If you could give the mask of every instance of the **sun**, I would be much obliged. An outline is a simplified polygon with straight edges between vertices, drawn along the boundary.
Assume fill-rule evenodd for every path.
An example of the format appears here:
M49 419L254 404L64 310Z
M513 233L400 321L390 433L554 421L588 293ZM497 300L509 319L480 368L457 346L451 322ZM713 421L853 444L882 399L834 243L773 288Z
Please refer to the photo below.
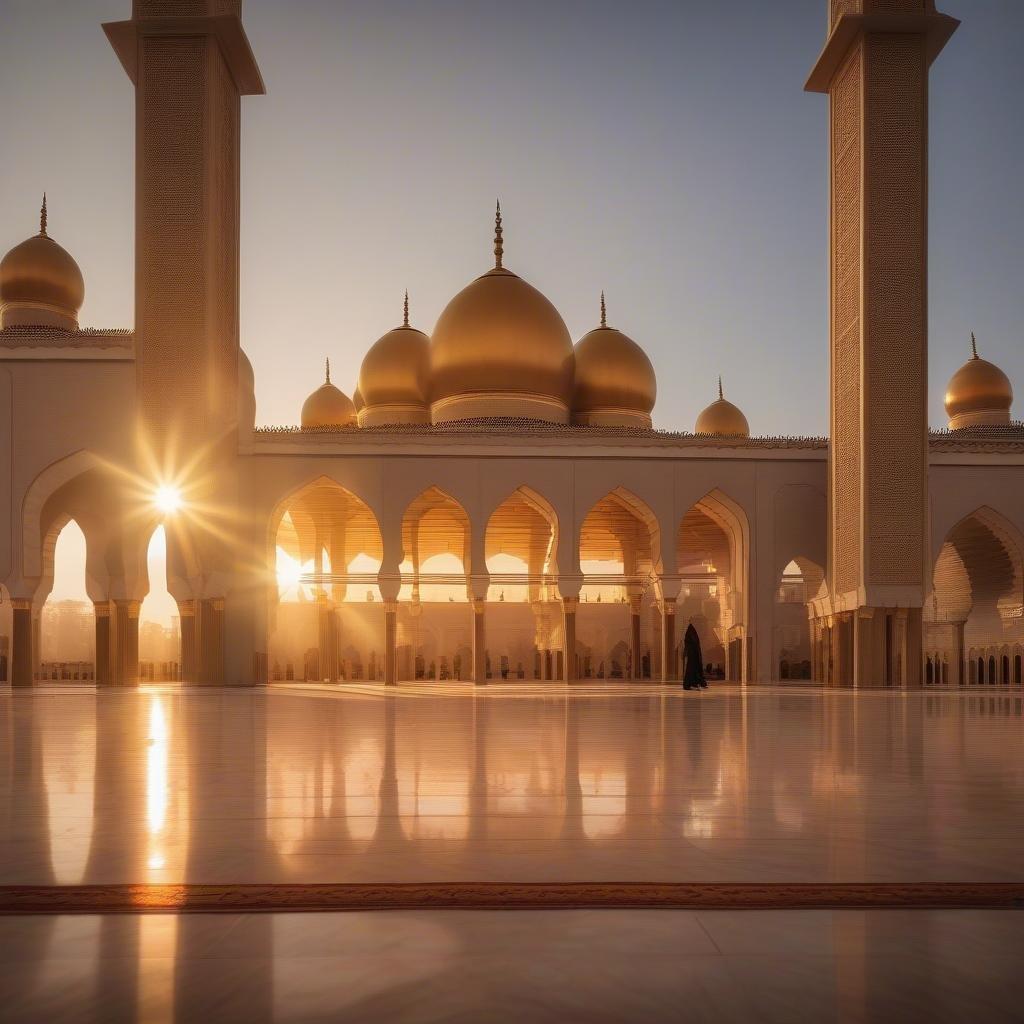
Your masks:
M172 514L180 509L183 503L180 491L175 487L168 485L161 485L157 489L154 495L154 503L159 510L165 514Z

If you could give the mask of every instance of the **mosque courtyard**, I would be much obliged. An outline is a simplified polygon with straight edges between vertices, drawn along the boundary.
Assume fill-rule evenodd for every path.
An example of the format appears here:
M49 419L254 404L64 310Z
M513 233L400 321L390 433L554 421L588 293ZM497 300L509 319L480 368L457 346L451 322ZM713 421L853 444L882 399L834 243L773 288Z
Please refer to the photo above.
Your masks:
M703 1020L890 1019L913 1020L1014 1019L1016 966L1024 950L1019 914L1024 767L1019 753L1024 694L1019 688L864 691L720 684L700 693L636 683L405 684L399 686L294 684L242 690L153 685L129 689L43 686L0 693L0 730L10 755L0 762L0 883L8 912L0 920L0 981L7 1020L129 1020L465 1020L485 1004L492 1020L668 1020ZM108 913L115 897L131 910L176 882L203 888L206 912ZM314 886L335 883L320 912L294 913ZM355 909L337 894L376 885L373 909ZM32 899L50 901L48 914L12 913ZM691 885L691 898L673 905L672 886ZM192 911L195 889L168 898ZM518 892L531 909L512 909Z

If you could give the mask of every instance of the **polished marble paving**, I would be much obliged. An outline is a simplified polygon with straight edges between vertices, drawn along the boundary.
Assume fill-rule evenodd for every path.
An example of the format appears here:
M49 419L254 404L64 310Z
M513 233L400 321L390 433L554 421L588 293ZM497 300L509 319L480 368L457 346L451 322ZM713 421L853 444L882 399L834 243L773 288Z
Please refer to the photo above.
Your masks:
M300 914L0 917L0 1018L7 1024L121 1022L312 1022L339 1021L434 1022L738 1022L983 1022L991 1024L1021 1020L1020 964L1024 958L1024 932L1019 911L599 911L457 911Z
M51 687L0 694L0 884L453 881L1019 882L1024 879L1024 700L1022 691L863 692L720 686L703 693L631 685L465 687L277 686L256 690L147 687L122 691Z

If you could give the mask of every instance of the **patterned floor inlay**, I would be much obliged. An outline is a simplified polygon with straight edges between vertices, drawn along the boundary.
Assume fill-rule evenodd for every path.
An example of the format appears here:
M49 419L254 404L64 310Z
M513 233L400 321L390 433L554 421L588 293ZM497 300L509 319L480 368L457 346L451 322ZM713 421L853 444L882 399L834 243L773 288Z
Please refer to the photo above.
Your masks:
M1024 884L1008 883L804 884L504 883L342 884L208 884L41 886L0 886L0 914L47 914L153 912L221 912L422 909L579 909L588 908L715 909L1024 908Z

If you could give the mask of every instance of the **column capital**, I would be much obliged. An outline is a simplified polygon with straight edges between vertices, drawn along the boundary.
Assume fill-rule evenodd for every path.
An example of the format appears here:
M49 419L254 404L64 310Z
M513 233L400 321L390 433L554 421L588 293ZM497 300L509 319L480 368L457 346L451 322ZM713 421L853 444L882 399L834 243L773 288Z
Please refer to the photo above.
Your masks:
M488 572L478 573L467 574L467 595L474 601L486 601L487 596L490 585L490 576Z
M674 605L682 589L683 583L681 576L673 574L663 574L656 577L656 588L658 595L659 602L668 602Z
M890 33L924 35L926 42L926 52L929 65L934 61L959 26L959 20L941 13L921 11L865 14L845 13L835 21L824 46L804 86L805 91L828 93L835 75L853 44L862 36L869 33Z
M561 599L564 613L576 614L579 604L579 600L578 596L563 596Z
M584 581L584 577L582 573L565 573L559 575L557 585L559 594L563 601L569 599L578 600Z

